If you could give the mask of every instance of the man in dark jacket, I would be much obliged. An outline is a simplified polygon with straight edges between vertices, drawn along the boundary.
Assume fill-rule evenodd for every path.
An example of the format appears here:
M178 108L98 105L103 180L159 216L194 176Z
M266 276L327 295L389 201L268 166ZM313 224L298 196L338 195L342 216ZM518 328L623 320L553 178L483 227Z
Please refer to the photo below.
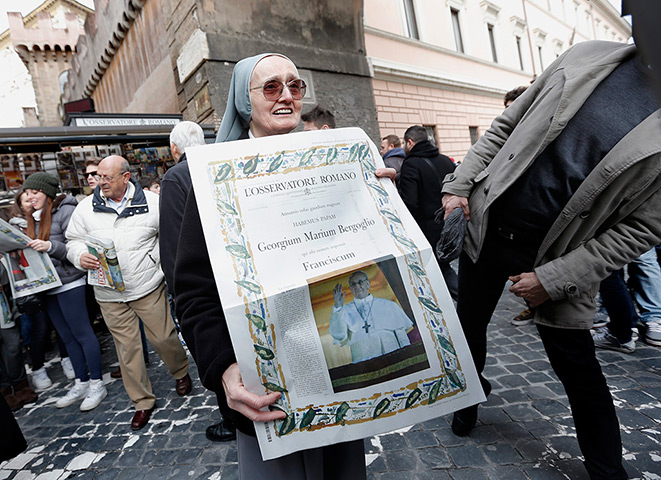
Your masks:
M439 149L429 141L426 130L420 126L412 126L406 130L404 138L405 142L404 147L407 154L402 165L400 177L399 190L401 197L434 250L440 236L443 225L435 222L435 213L441 206L441 182L446 175L454 171L455 166L450 158L439 153ZM458 286L456 273L447 262L438 262L451 297L456 301Z
M176 165L167 171L161 182L160 207L159 242L161 263L169 293L173 296L174 274L174 268L184 209L188 193L192 185L191 179L185 152L186 148L205 144L203 130L198 124L188 121L182 121L175 126L170 135L170 149ZM235 429L228 420L224 418L221 412L221 421L208 427L205 432L208 439L214 441L230 441L236 438Z
M399 181L402 164L406 155L405 151L401 146L401 139L396 135L393 134L383 137L380 152L384 161L385 166L396 170L396 176L395 180L397 185L399 186Z
M170 149L175 162L175 166L167 170L161 182L160 205L159 243L162 269L164 273L168 291L172 296L173 292L175 258L183 214L183 208L186 202L187 194L191 186L191 180L185 153L186 148L205 144L203 130L198 124L188 121L183 121L175 125L170 135Z

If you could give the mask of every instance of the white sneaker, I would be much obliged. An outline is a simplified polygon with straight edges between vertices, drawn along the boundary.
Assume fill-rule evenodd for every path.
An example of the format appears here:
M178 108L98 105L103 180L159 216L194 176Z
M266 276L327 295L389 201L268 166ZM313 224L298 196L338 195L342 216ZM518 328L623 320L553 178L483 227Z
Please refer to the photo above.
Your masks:
M52 382L48 375L46 370L44 366L32 373L32 380L35 390L39 391L47 389L52 386Z
M61 366L64 373L67 378L67 379L72 380L75 378L75 373L71 362L69 357L65 357L61 359Z
M107 390L102 380L91 380L89 389L87 395L80 406L80 410L84 412L92 410L98 406L101 402L107 395Z
M645 336L645 342L650 345L657 346L661 346L661 321L655 321L653 322L648 322L646 331Z
M89 389L89 381L83 382L76 378L74 385L65 396L60 398L56 403L56 408L63 408L68 406L86 397Z

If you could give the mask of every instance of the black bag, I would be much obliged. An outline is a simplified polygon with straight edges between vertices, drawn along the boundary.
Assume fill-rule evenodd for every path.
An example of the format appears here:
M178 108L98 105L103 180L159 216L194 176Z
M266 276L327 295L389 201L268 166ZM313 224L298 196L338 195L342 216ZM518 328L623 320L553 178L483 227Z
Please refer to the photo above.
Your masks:
M43 303L41 296L37 294L33 294L15 299L16 306L19 313L24 314L35 314L39 312L44 310L45 306Z

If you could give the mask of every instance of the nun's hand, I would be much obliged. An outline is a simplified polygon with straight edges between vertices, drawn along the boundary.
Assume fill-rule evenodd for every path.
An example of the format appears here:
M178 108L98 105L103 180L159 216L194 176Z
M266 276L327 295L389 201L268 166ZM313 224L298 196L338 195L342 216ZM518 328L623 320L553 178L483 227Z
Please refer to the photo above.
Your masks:
M277 392L272 392L262 395L257 395L250 392L244 386L239 369L238 364L234 363L227 368L222 376L222 381L228 406L253 421L266 422L285 418L286 414L283 410L265 411L263 409L276 402L281 397L281 393Z
M379 178L390 178L392 182L395 182L396 176L397 173L395 169L391 168L380 168L375 171L375 175Z

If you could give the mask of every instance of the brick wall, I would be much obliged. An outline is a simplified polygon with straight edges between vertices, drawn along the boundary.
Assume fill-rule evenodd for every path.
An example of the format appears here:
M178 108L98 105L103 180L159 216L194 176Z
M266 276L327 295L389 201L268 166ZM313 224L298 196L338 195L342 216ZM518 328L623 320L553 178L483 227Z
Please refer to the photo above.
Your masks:
M477 126L479 135L483 134L494 118L503 111L502 97L499 96L454 90L448 88L411 85L397 81L374 79L373 84L374 95L381 137L394 133L402 138L406 129L414 124L434 126L438 147L442 153L451 157L457 161L461 161L471 145L469 127Z

